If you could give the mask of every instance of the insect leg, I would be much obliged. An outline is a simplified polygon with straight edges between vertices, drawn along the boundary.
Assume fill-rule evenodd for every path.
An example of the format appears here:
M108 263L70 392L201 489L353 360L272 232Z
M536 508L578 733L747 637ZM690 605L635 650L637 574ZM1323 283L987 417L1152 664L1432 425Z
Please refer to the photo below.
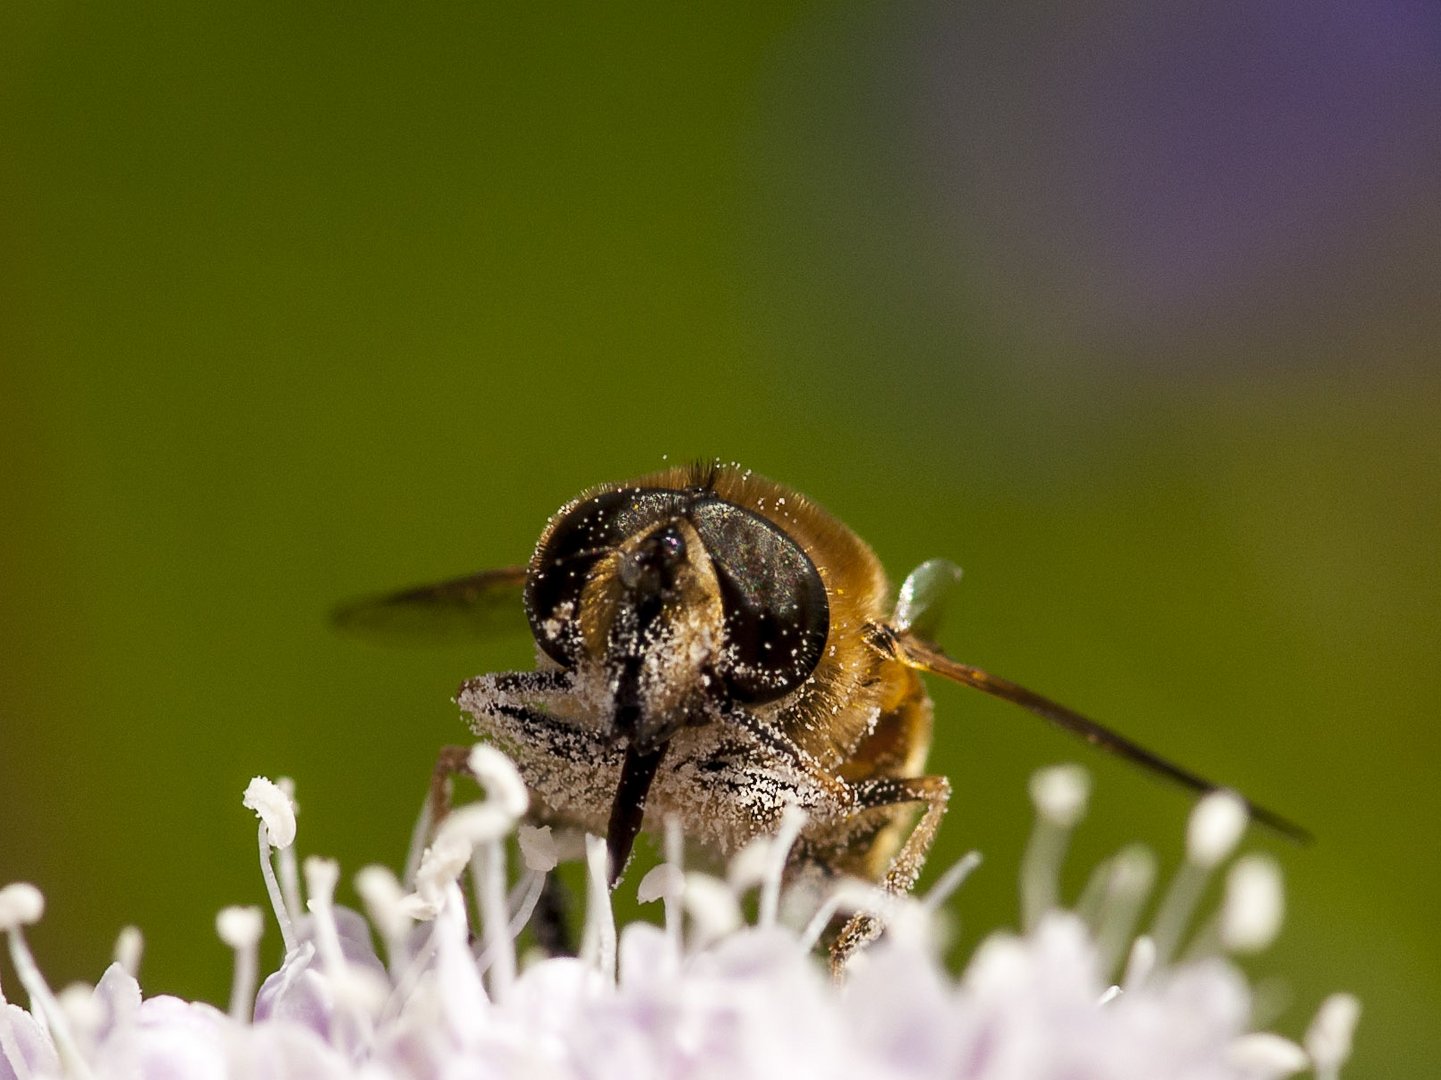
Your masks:
M583 693L577 691L569 674L562 672L491 674L466 681L456 698L476 734L488 739L509 755L525 782L532 800L527 818L535 824L563 824L604 836L620 777L624 749L595 715L595 704Z
M462 707L477 717L488 716L493 712L525 712L517 703L527 698L563 692L569 687L563 672L525 672L499 674L470 680L461 687L458 698ZM425 804L413 832L403 880L412 884L423 849L452 808L453 778L458 775L470 775L469 758L471 747L452 745L441 748L432 772ZM477 735L483 733L476 724Z
M470 747L451 745L442 747L432 773L425 814L417 831L427 839L451 809L453 776L469 774ZM485 683L491 697L497 704L508 699L524 700L524 696L558 692L568 688L568 683L561 673L514 672L494 675L467 681L458 695L464 708L466 694L476 684Z
M457 775L471 775L469 767L470 746L448 745L441 748L431 775L424 821L424 832L428 838L449 813L452 807L453 777Z
M855 786L857 814L913 803L923 803L924 811L880 881L881 887L891 895L906 895L914 886L946 810L950 794L950 783L944 776L923 776L908 778L878 778L859 782ZM883 929L880 917L874 913L858 912L849 919L831 946L830 963L832 974L839 977L851 956L878 937Z
M459 690L456 700L471 717L474 731L501 745L512 757L532 791L532 806L526 817L537 823L549 820L544 792L557 786L551 775L525 766L535 760L559 762L584 758L592 768L604 758L604 748L597 744L597 735L549 714L552 707L562 712L574 701L570 677L564 672L514 672L488 675L468 680ZM470 746L442 747L432 774L427 801L412 844L412 863L418 863L419 853L438 825L451 812L453 777L469 774ZM569 896L563 882L551 873L544 882L531 927L538 945L552 955L575 955L569 928ZM413 881L415 867L411 865L406 881Z
M570 928L570 912L572 896L565 884L555 873L546 875L535 911L530 922L530 929L538 946L550 956L575 956L577 952Z
M432 771L426 798L419 816L413 828L402 879L407 887L413 887L424 850L432 838L437 827L450 812L452 805L453 777L460 774L470 775L469 764L470 747L450 745L441 748Z

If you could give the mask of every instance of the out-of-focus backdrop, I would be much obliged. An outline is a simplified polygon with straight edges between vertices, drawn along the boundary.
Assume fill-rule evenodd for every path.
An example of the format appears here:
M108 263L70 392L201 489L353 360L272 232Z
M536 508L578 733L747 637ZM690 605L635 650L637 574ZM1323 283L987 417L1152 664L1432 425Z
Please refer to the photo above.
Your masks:
M1285 865L1291 894L1284 938L1250 967L1287 1006L1274 1025L1296 1036L1325 992L1349 988L1365 1001L1353 1077L1427 1076L1441 1053L1441 938L1436 928L1441 592L1441 259L1441 8L1399 0L1243 4L776 4L711 9L466 5L95 6L15 0L0 15L0 879L37 882L50 908L30 939L54 982L98 978L122 924L146 930L145 987L222 999L231 965L211 925L219 906L263 899L242 787L253 773L298 778L303 851L337 856L348 870L399 859L437 746L464 735L450 694L467 674L529 665L525 637L422 653L380 651L332 635L325 612L347 595L525 559L547 515L582 488L697 455L732 458L810 493L868 539L896 574L940 554L968 572L945 637L954 653L1039 688L1304 821L1319 837L1308 849L1253 835ZM931 872L976 846L988 860L957 901L963 944L1016 918L1015 870L1030 819L1024 781L1038 765L1080 759L1097 781L1073 876L1125 842L1143 840L1174 866L1189 800L997 703L939 686L936 763L957 789Z

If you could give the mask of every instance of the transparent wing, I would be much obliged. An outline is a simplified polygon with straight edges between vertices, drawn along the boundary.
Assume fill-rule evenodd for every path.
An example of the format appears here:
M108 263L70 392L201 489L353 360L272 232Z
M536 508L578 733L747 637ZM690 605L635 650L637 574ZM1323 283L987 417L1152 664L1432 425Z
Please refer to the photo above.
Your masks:
M908 666L935 674L1016 704L1088 743L1194 792L1206 793L1223 787L1170 761L1094 721L1037 693L978 668L951 659L937 646L904 629L877 626L875 636L878 646ZM1253 819L1296 842L1306 843L1313 839L1308 831L1285 817L1248 800L1244 800Z
M341 604L331 613L332 624L341 631L367 640L387 644L439 644L528 632L522 597L527 568L518 566L480 572L462 578L405 589L394 593L364 597Z

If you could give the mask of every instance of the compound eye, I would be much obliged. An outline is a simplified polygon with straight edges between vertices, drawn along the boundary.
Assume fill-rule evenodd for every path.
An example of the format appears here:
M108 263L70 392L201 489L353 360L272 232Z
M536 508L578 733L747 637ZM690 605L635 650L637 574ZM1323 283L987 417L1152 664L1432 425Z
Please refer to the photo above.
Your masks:
M810 676L822 656L829 629L829 607L825 586L813 562L796 542L772 522L744 508L714 498L692 507L689 517L708 550L719 583L725 617L729 659L721 672L732 695L742 703L759 704L774 701L797 688Z
M526 611L534 637L545 653L563 666L572 667L579 659L582 645L580 630L580 607L585 587L599 559L623 541L672 518L683 509L687 496L682 492L662 489L624 488L582 498L554 516L541 538L530 564L524 595Z

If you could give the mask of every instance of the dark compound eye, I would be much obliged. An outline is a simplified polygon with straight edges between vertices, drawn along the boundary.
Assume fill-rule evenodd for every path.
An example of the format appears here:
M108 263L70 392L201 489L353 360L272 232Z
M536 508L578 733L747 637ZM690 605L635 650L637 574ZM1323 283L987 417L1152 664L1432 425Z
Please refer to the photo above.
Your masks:
M720 585L731 657L722 674L735 699L753 705L775 700L801 685L820 662L829 630L829 605L824 585L815 566L801 547L772 522L746 509L711 497L694 503L688 515L710 554Z
M739 701L754 705L776 700L802 684L820 661L829 632L829 604L818 570L801 547L775 524L751 511L698 490L631 488L604 492L576 503L553 521L535 552L525 590L526 609L534 636L544 652L563 666L572 666L580 659L579 612L583 591L596 562L621 542L679 517L688 518L706 548L717 575L725 617L728 652L721 673L731 694Z
M627 539L681 514L694 495L681 491L658 489L631 488L604 492L578 502L558 517L543 536L532 562L525 589L525 605L533 634L545 653L562 665L571 666L577 661L580 645L576 620L584 587L595 563L610 549Z

